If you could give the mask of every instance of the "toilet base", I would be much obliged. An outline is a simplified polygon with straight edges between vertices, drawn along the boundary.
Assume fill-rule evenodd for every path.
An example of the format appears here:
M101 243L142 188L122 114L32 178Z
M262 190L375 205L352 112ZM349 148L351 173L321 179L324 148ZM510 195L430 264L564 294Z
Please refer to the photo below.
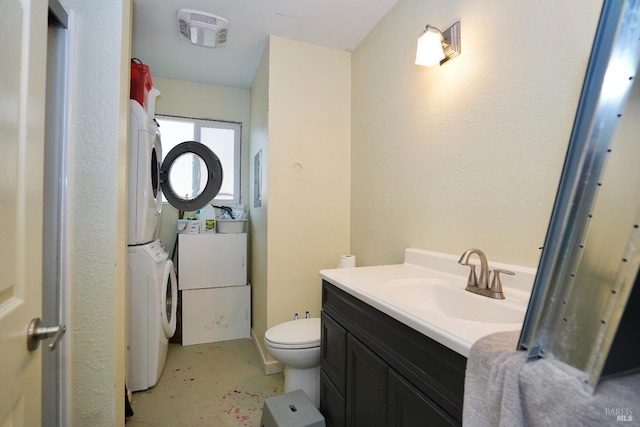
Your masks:
M319 406L320 370L320 366L302 369L285 366L284 373L284 393L288 393L297 390L302 390L307 396L317 409Z

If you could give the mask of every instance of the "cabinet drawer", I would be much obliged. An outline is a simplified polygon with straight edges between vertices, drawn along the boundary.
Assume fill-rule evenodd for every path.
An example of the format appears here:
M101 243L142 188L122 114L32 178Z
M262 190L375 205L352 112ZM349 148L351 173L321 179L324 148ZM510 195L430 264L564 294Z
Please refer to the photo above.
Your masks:
M340 394L344 396L345 390L346 368L346 330L325 313L322 311L321 316L322 333L321 338L321 369L333 383Z

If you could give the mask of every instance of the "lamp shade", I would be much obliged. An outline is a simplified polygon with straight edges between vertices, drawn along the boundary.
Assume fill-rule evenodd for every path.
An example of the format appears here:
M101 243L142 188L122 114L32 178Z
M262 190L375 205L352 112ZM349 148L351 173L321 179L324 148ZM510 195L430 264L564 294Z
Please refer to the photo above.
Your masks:
M417 46L416 59L415 63L418 65L427 66L432 66L440 63L445 57L442 41L443 40L442 33L436 28L428 25L419 38Z

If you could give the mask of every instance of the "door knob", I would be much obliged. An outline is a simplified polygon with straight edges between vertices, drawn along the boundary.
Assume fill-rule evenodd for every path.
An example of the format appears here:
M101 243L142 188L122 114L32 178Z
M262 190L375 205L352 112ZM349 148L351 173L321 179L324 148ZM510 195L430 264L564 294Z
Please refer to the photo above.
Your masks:
M54 351L56 348L58 343L66 331L66 326L62 325L50 327L42 326L41 318L34 318L29 325L27 335L27 346L29 351L35 351L39 346L40 341L46 339L53 337L53 342L48 345L49 351Z

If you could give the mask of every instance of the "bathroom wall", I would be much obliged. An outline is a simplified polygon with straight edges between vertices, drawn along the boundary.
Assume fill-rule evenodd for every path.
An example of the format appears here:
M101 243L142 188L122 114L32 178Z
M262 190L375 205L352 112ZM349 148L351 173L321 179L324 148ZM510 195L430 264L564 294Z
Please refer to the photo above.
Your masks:
M261 189L261 201L260 206L254 206L255 189L251 189L251 201L248 206L250 213L249 219L251 232L249 236L248 279L252 286L252 329L255 341L261 345L263 358L267 359L268 355L262 345L262 338L267 328L268 316L268 230L268 218L269 184L266 173L269 169L269 147L268 130L269 108L269 43L267 43L255 73L251 88L250 158L252 162L258 152L261 152L261 161L260 178L262 182ZM250 175L251 183L255 182L256 176L255 167L251 168Z
M602 1L562 1L514 2L507 0L428 2L421 0L400 0L352 54L352 161L351 252L357 255L359 266L402 262L404 248L414 247L456 254L474 246L483 249L491 260L536 267L553 204ZM440 67L424 68L414 64L417 37L427 23L444 30L456 21L461 20L462 54Z
M319 317L321 302L321 289L318 271L324 268L335 268L340 255L349 252L350 146L350 53L329 49L272 36L256 73L251 92L252 113L251 157L261 149L263 157L263 202L260 208L251 207L253 249L251 258L250 279L254 288L253 311L253 327L257 341L261 346L264 333L270 326L292 319L294 312L310 311L313 317ZM254 200L252 187L248 200ZM254 179L252 170L250 180Z
M246 204L248 195L248 185L242 185L248 183L248 158L249 136L250 106L250 93L248 89L234 88L194 83L163 78L153 77L153 70L151 70L154 85L162 94L157 98L156 109L157 114L235 122L242 123L241 201ZM179 211L166 203L163 207L160 229L160 239L171 252L176 238L176 223Z
M79 0L59 0L63 6L71 10L72 36L70 79L72 86L69 136L67 189L69 197L69 226L65 233L70 250L66 274L67 333L64 338L68 347L68 361L63 373L69 383L68 425L94 425L113 426L124 425L123 386L125 379L126 230L127 158L129 70L132 1L90 2Z

